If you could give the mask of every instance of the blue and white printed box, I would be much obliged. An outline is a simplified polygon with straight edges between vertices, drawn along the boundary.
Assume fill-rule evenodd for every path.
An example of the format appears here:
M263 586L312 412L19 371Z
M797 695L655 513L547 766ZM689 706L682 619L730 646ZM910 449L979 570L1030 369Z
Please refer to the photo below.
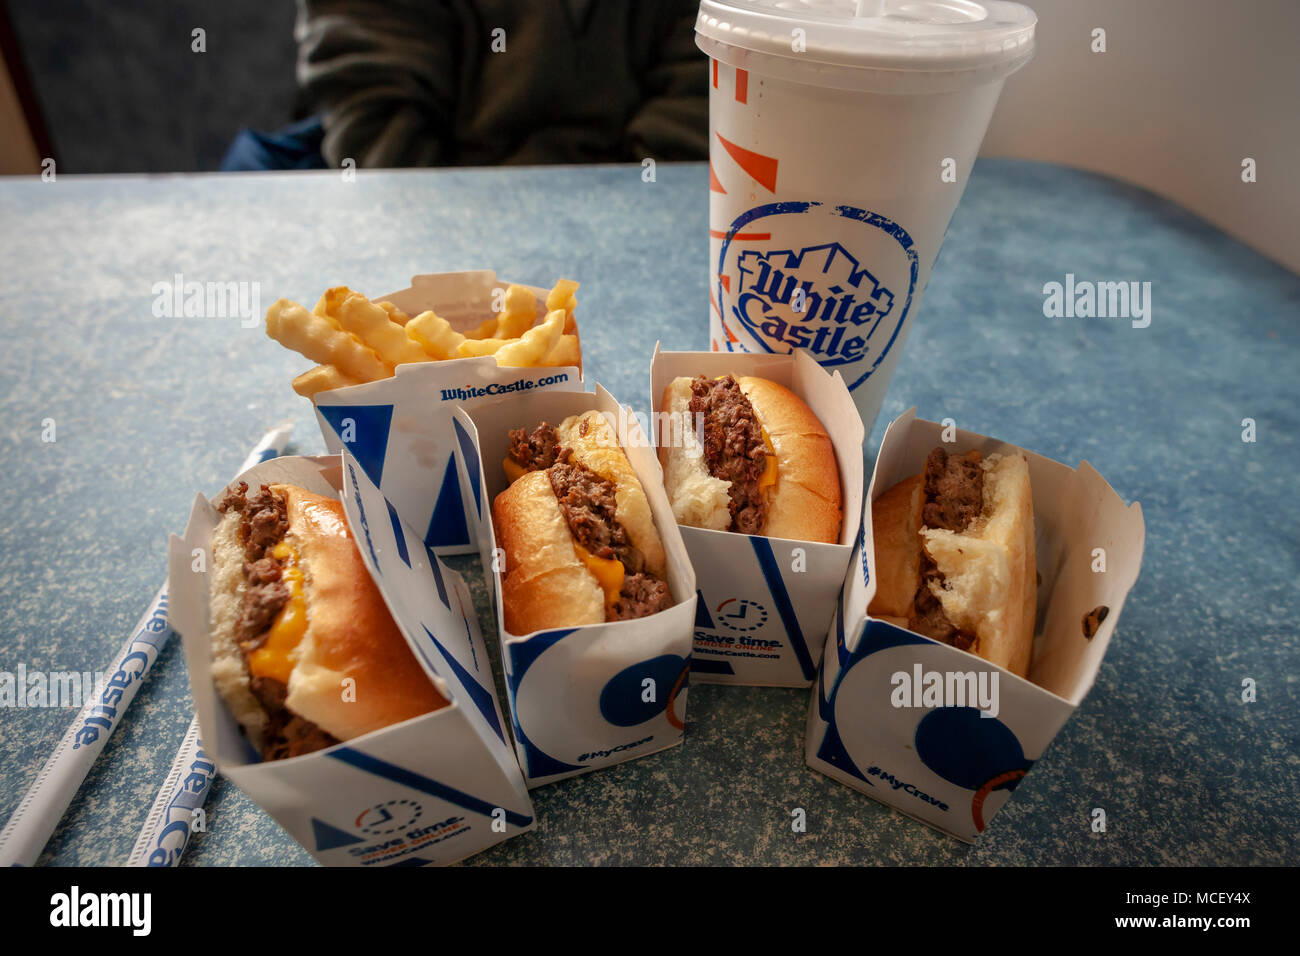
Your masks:
M659 466L650 442L634 417L597 383L595 393L552 390L530 395L526 401L505 400L455 412L463 488L486 572L492 574L500 643L519 763L531 788L680 745L684 736L696 589L695 576L666 498ZM502 464L508 453L510 429L524 427L531 430L543 420L556 426L567 417L595 409L604 413L644 488L666 553L668 583L675 603L668 609L641 619L539 631L522 636L506 632L502 610L500 561L496 561L492 503L508 485Z
M916 418L913 408L892 422L885 434L868 495L872 501L902 479L922 471L929 451L942 445L955 455L977 448L984 454L1019 452L1028 459L1034 511L1038 584L1037 628L1028 681L971 654L868 616L867 608L876 590L870 507L864 509L864 540L856 544L808 715L805 756L810 767L967 842L974 842L1090 691L1140 567L1145 534L1140 504L1128 505L1086 461L1075 469L984 436ZM1084 635L1083 618L1101 605L1109 612L1091 639Z
M807 403L830 435L840 474L843 520L839 543L808 542L689 527L679 528L698 578L699 600L697 610L692 678L698 682L766 686L808 687L815 678L828 628L835 612L852 546L859 532L862 507L864 430L859 412L839 373L829 373L804 351L781 355L716 352L665 352L656 347L651 366L651 404L655 422L661 422L663 392L678 377L754 376L769 379L790 389ZM659 428L653 428L657 443L663 439Z
M581 367L500 367L492 356L402 364L392 378L318 393L314 399L317 418L328 452L336 455L346 448L428 545L438 554L473 553L476 547L468 529L454 459L451 412L457 405L470 406L507 395L531 393L545 388L583 389ZM508 287L491 269L415 276L409 288L374 300L389 301L412 317L428 309L436 312L459 331L467 331L492 316L493 295ZM418 462L419 468L385 469L384 462L393 458ZM539 318L543 317L547 290L525 285L538 299Z
M171 536L169 551L169 587L172 621L182 637L203 745L223 773L279 823L323 865L370 866L444 864L461 860L534 827L534 810L507 739L483 641L468 590L459 575L444 567L378 492L356 460L347 456L285 457L264 462L238 477L252 486L283 481L341 500L362 557L417 660L449 706L297 758L262 762L213 686L210 657L207 561L212 533L220 517L206 497L197 496L184 537Z

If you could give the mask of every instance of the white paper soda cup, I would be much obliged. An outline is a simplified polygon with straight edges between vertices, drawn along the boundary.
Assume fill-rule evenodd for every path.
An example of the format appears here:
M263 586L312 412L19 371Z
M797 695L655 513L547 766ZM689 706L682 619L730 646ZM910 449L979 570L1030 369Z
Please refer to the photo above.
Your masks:
M697 43L710 58L710 335L712 350L780 353L806 347L827 370L840 370L870 433L944 236L970 172L1005 78L1031 58L1036 17L1028 7L1007 2L801 0L702 0L696 27Z

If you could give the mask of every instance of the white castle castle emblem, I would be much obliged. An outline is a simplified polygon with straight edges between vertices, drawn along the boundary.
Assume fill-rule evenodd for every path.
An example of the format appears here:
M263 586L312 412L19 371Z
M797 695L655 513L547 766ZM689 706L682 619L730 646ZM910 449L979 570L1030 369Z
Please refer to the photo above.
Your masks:
M895 296L836 241L795 251L747 252L737 258L740 286L733 310L734 316L749 332L780 353L796 347L813 351L822 365L836 365L859 361L867 352L869 339L894 306Z

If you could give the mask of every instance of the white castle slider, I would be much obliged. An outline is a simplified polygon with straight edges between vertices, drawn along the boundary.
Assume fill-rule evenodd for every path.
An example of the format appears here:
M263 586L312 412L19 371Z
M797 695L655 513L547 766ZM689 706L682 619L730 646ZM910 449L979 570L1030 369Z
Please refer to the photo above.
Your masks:
M264 760L296 757L447 706L414 657L359 555L339 502L290 484L265 484L253 494L242 480L229 488L216 504L223 516L213 532L213 574L210 601L212 672L216 689Z

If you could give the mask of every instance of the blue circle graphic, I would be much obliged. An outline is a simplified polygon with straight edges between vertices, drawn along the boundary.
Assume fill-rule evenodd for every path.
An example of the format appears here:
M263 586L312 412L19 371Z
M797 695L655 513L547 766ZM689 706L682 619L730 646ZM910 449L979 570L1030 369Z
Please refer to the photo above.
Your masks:
M609 680L600 694L599 705L602 716L611 724L621 727L635 726L657 717L668 705L673 689L687 664L684 658L674 655L664 655L627 667ZM646 678L654 681L654 700L646 701Z
M996 718L983 717L978 709L969 707L945 707L932 710L919 722L915 734L915 746L918 757L928 768L947 781L969 790L977 791L992 779L1009 771L1026 770L1033 764L1025 758L1019 739L1006 725Z

